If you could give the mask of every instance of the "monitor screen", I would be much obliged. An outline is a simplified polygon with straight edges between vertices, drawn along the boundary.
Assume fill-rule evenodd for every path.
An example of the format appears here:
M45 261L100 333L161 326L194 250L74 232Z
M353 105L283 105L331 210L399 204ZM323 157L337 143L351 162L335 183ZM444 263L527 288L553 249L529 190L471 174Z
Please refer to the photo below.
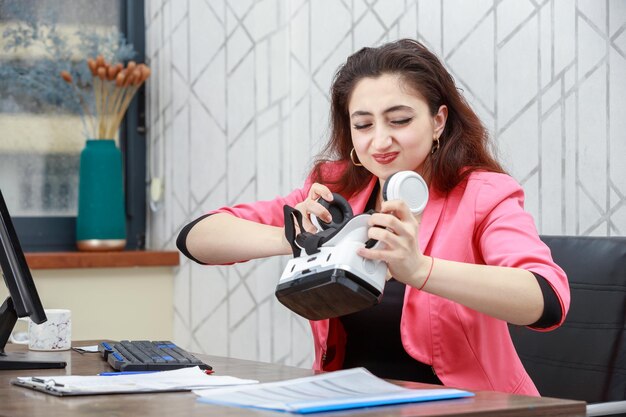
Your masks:
M45 313L25 258L11 220L6 203L0 190L0 267L2 270L3 276L18 317L29 317L36 323L42 323L46 321Z
M55 368L64 367L66 363L57 361L47 361L27 352L23 353L5 353L5 348L18 317L28 317L35 323L39 324L46 321L46 315L22 250L4 199L0 190L0 266L9 295L0 308L0 369L22 369Z

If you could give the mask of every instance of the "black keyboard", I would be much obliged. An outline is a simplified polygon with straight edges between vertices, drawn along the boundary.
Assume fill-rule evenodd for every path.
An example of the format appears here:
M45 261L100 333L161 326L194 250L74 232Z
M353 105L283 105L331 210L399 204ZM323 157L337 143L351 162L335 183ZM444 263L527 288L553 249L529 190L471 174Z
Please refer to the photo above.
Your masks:
M179 347L171 341L122 341L118 343L113 343L103 342L99 344L99 351L102 357L110 364L112 368L118 371L155 371L179 369L179 368L199 366L201 369L210 370L213 368L206 364L187 351Z

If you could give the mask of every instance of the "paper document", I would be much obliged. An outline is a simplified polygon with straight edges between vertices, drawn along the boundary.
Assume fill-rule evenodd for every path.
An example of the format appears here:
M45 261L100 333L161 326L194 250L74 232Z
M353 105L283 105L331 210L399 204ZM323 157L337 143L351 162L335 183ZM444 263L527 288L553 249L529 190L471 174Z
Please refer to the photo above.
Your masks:
M242 384L253 384L259 382L255 380L244 379L228 376L208 375L198 367L190 367L170 371L112 376L55 376L19 377L11 381L13 384L60 396L67 395L78 395L169 391L181 391Z
M245 386L219 388L208 390L193 390L200 397L199 401L208 403L284 411L304 414L317 412L403 403L430 401L474 396L472 392L446 388L436 389L407 389L380 379L362 367L345 370L325 373L309 377L276 382Z

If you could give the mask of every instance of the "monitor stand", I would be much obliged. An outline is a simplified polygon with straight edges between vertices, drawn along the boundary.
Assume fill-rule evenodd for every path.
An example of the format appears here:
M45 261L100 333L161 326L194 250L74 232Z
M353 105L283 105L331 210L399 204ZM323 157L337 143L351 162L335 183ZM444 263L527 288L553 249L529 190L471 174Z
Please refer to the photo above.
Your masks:
M59 353L37 352L12 352L6 353L4 349L11 333L17 320L17 315L11 297L8 297L0 308L0 370L40 369L65 368L67 364Z

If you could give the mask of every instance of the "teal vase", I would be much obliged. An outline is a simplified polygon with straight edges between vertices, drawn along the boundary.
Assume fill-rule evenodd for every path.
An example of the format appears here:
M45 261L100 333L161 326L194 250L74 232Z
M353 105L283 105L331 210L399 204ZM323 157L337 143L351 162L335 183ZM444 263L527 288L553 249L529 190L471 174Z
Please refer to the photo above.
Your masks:
M77 248L83 251L100 251L123 250L126 244L126 225L121 153L114 140L104 139L93 140L89 139L81 153L80 160L78 202L78 211L76 227Z

